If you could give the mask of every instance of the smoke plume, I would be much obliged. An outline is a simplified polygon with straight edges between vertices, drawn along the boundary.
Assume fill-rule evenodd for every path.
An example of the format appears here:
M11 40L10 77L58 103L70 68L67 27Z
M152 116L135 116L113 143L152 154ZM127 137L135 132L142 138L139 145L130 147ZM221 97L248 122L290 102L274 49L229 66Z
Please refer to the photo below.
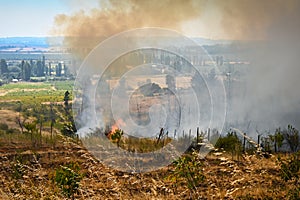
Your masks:
M251 64L246 79L246 88L234 93L245 92L245 95L233 96L232 116L231 123L240 122L253 122L253 127L258 126L262 129L272 126L285 126L290 123L300 126L300 92L299 88L300 82L299 56L300 48L300 1L296 0L213 0L154 0L150 1L134 0L126 0L122 1L111 0L107 1L100 1L99 7L88 12L80 11L70 16L62 14L57 16L54 33L64 35L66 45L83 58L93 47L106 38L125 30L143 27L157 27L168 28L183 31L184 24L193 20L195 24L199 19L206 29L199 31L196 23L194 28L199 35L203 32L207 33L210 27L217 27L217 34L219 38L238 40L257 40L256 45L252 45L250 50L246 51L247 57Z
M163 0L165 1L157 0L150 1L130 0L121 1L112 0L108 1L100 1L99 7L92 10L88 13L80 11L70 16L62 14L57 16L55 20L56 26L54 33L66 36L65 41L66 45L74 50L82 56L85 56L93 47L106 38L118 33L129 29L145 27L160 27L180 30L180 26L184 21L193 19L201 15L201 10L202 4L205 4L206 0L199 0L195 1L191 0ZM83 48L88 48L84 50Z

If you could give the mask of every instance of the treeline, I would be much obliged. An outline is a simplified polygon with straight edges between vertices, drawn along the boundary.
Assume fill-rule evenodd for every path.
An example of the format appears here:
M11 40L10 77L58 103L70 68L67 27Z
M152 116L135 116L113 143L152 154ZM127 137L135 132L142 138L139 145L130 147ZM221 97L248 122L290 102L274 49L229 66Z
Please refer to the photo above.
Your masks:
M243 137L241 134L237 134L236 131L229 131L226 136L221 136L216 143L215 147L232 153L236 155L240 153L246 153L244 152L252 153L258 150L269 153L286 152L297 152L300 147L300 141L299 130L292 126L293 125L288 125L286 129L277 128L273 134L270 133L264 136L260 134L258 135L257 142L252 139L250 141L246 133L243 133Z
M69 72L68 67L64 64L59 62L58 64L50 62L46 63L44 55L41 60L34 60L24 61L26 60L21 61L21 63L14 65L9 66L6 61L5 59L1 59L0 64L0 84L10 82L14 79L26 81L37 80L32 77L38 78L36 77L41 77L40 81L46 80L45 79L45 77L70 77L71 75Z

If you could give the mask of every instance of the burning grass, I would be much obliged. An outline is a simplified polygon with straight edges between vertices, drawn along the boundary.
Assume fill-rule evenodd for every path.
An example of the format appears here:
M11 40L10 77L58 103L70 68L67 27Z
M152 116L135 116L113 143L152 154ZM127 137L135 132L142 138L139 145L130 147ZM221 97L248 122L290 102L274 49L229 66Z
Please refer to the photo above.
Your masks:
M109 142L115 143L118 147L122 149L130 152L145 153L153 152L159 150L165 146L173 141L171 138L170 138L165 134L163 129L161 129L159 136L156 138L141 138L132 136L125 133L120 129L118 128L118 124L123 123L122 121L118 121L117 123L112 126L111 130L107 133L105 133L106 137L111 141Z

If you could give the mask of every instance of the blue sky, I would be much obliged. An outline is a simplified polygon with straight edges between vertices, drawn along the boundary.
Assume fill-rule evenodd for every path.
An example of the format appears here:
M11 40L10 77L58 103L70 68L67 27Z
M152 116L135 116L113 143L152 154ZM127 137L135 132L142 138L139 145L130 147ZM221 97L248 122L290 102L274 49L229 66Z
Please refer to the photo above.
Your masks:
M64 14L69 15L73 13L82 9L85 10L89 10L93 8L98 7L100 0L0 0L0 22L1 26L0 33L0 37L40 36L51 36L50 32L53 27L54 23L55 16L59 14ZM200 35L197 31L195 32L195 27L199 27L198 31L199 30L203 30L201 35L208 38L213 37L218 27L219 26L211 26L217 23L210 23L209 29L206 28L206 24L198 20L194 20L196 21L190 23L186 23L183 30L187 30L185 34L190 35ZM209 19L212 17L209 15L205 18Z
M96 0L31 0L0 0L0 22L1 26L0 33L0 37L30 36L45 36L49 35L54 22L54 19L57 14L70 14L78 10L83 9L87 10L92 8L98 5Z
M59 14L63 14L70 15L75 12L81 10L86 10L86 11L99 6L100 0L0 0L0 22L1 26L0 31L0 37L11 37L34 36L51 36L51 31L53 27L55 16ZM187 22L184 24L182 29L184 34L188 36L198 36L213 39L220 39L224 34L220 28L219 22L220 20L220 15L208 7L206 8L210 11L202 13L202 19L198 18L192 21Z

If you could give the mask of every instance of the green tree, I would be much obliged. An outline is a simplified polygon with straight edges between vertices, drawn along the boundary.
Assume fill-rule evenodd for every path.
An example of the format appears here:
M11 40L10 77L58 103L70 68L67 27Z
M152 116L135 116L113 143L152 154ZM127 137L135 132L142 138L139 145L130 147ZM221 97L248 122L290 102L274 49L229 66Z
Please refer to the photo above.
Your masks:
M34 122L26 122L28 123L24 123L24 127L26 131L23 132L26 134L30 134L33 147L34 145L35 147L37 142L36 139L37 139L36 136L38 132L38 129L36 127L36 123Z
M37 67L36 62L35 62L32 60L31 59L29 63L31 67L31 76L37 76Z
M48 65L48 71L50 77L52 74L52 63L50 61Z
M8 72L8 66L5 59L1 59L0 64L0 70L1 74L9 73Z
M170 75L167 75L166 78L166 83L168 87L169 90L173 92L175 92L176 85L176 81L174 76Z
M40 77L45 75L44 72L45 71L44 66L42 62L43 61L38 60L40 61L37 61L36 65L37 69L37 76L39 76Z
M7 79L9 78L9 76L8 66L5 59L1 59L0 64L0 77L4 77L2 78Z
M65 110L68 116L70 108L69 105L70 95L69 91L66 91L64 95L64 100L63 98L64 102Z
M51 139L53 139L53 127L56 121L55 118L56 120L56 114L53 107L53 103L51 101L50 106L50 114L49 118L50 122L50 129Z
M299 131L291 125L288 125L287 131L286 129L283 133L284 137L289 145L292 152L296 152L298 148L299 144Z
M69 76L69 70L67 66L65 64L64 67L64 75L65 77Z
M35 105L33 108L33 115L36 119L36 122L39 126L40 142L41 144L42 140L42 132L43 124L46 120L47 119L46 116L47 114L46 107L40 104L41 105Z
M12 78L16 78L17 79L21 77L21 68L17 66L9 66L8 68L9 72L9 76Z
M71 110L71 106L69 105L70 95L69 91L66 91L64 97L64 101L65 117L65 121L62 130L61 130L64 135L72 137L73 136L75 136L75 134L77 131L75 124L75 123Z
M49 67L47 66L45 66L45 75L49 75Z
M235 132L230 132L224 137L221 136L217 142L216 143L215 147L218 148L222 148L226 151L231 151L235 149L235 145L240 145L238 146L242 147L241 141L240 141Z
M56 64L56 75L57 77L61 77L62 68L62 64L60 62L57 66Z
M23 80L28 81L30 80L31 74L31 69L32 71L31 66L27 61L25 63L24 59L21 63L20 67L21 69L21 76Z
M42 63L44 69L46 66L45 60L45 56L43 54L42 59Z
M239 157L242 152L242 144L238 137L237 136L235 132L230 132L224 137L221 136L218 140L215 145L216 148L223 149L228 152L231 152L233 158L235 154L236 155L237 155L239 159Z
M277 128L274 135L269 135L270 138L274 145L274 150L276 153L281 146L282 146L284 138L283 133L282 135L281 131L279 127L278 130Z
M20 65L19 63L19 67L21 70L21 74L20 75L21 79L23 79L24 81L25 77L25 71L24 66L25 62L23 59Z

